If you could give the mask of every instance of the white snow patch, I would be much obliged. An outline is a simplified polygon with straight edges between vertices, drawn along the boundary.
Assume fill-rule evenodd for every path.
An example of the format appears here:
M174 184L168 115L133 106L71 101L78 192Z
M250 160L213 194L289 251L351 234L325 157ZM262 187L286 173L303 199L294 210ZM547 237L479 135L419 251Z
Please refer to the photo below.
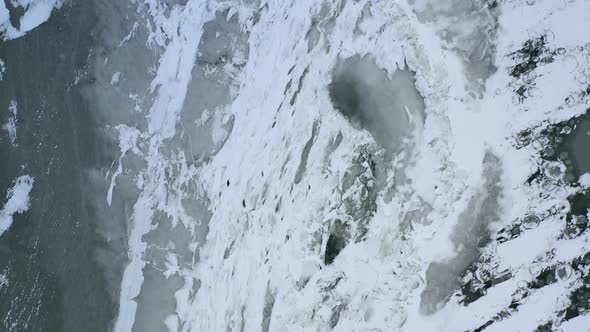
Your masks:
M112 196L114 188L116 184L116 178L123 172L123 168L122 161L128 151L131 151L138 155L142 155L141 154L137 147L137 141L140 136L140 132L135 128L128 127L124 125L119 125L115 128L119 131L119 145L121 154L118 160L118 165L116 170L112 176L110 185L107 194L107 203L110 207L112 200Z
M21 6L26 9L22 17L20 17L20 25L18 29L11 24L9 16L9 12L4 2L0 3L0 38L5 40L10 39L15 39L23 36L28 32L32 30L48 20L53 10L58 9L63 5L63 0L19 0L10 2L15 6Z
M2 127L3 129L7 131L10 140L13 146L17 145L16 141L17 137L17 102L13 99L9 104L8 109L10 114L7 123L5 123Z
M578 181L580 185L583 189L587 189L590 188L590 173L585 173L580 176Z
M121 74L121 72L115 72L112 76L110 83L111 85L115 85L119 82Z
M564 332L590 332L590 314L585 315L581 315L571 319L561 324L560 329Z
M0 81L2 81L4 77L6 71L6 67L4 62L0 57ZM1 6L0 9L1 11ZM1 17L0 19L1 21Z
M7 276L5 274L1 273L0 274L0 289L2 289L4 287L8 287L9 285L9 280Z
M137 22L134 22L134 23L130 32L123 38L119 44L119 47L123 46L123 44L127 42L133 38L139 26Z
M25 213L29 208L29 194L33 187L34 179L27 175L25 175L18 178L12 188L7 191L6 198L6 202L0 212L0 236L9 229L13 221L13 215L17 213Z

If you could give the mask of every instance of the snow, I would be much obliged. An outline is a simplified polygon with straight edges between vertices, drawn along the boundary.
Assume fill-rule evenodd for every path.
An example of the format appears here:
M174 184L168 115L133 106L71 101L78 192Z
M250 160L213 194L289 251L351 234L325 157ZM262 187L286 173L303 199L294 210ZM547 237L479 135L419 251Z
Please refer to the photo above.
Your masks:
M4 61L0 58L0 81L2 81L6 72L6 69Z
M10 20L9 13L9 12L4 2L3 2L1 3L0 4L0 29L3 28L4 25L9 24L9 18Z
M579 316L572 319L564 323L560 326L561 330L565 332L586 332L590 331L590 315L582 315L584 316Z
M16 119L17 113L17 103L14 99L9 103L8 110L10 115L9 116L8 120L2 127L3 129L7 131L10 140L13 146L17 145L16 141L17 137L17 117Z
M4 232L8 231L12 224L14 214L21 214L27 211L30 207L29 198L29 194L33 187L34 179L28 175L24 175L15 180L13 187L9 188L6 195L6 201L0 212L0 236L2 236Z
M123 171L123 167L122 162L124 158L128 151L132 151L136 154L141 155L141 153L137 147L137 143L140 133L136 128L131 128L124 125L119 125L115 128L119 131L119 145L121 154L118 160L118 164L117 168L111 177L110 185L107 194L107 203L110 207L112 200L113 191L116 184L116 179Z
M581 187L585 189L586 189L590 188L590 173L585 173L581 175L578 181Z
M1 289L6 286L6 287L9 286L9 281L6 275L4 274L0 274L0 289Z
M120 41L119 46L119 47L123 46L123 44L127 42L132 38L133 38L137 30L138 26L139 26L137 22L135 22L130 32Z
M19 0L10 2L15 6L21 6L26 9L23 15L19 20L20 26L17 28L11 24L9 16L9 11L5 4L5 3L0 4L0 38L5 40L10 39L15 39L23 36L28 32L32 30L48 20L53 10L58 9L63 5L63 0Z
M111 85L115 85L119 83L121 72L116 72L114 73L113 74L110 83Z

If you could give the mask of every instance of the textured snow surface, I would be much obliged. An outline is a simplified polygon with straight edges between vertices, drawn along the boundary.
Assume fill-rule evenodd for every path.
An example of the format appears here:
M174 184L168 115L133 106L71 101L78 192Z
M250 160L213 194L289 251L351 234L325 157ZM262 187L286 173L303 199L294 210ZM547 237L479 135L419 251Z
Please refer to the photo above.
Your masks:
M132 154L146 162L135 181L140 192L129 221L129 262L123 274L116 331L129 331L143 322L159 319L151 328L178 331L460 331L530 331L558 320L563 331L580 331L588 323L584 312L563 317L573 292L580 289L589 266L573 262L590 250L586 228L574 237L567 234L568 197L587 188L587 175L580 179L581 188L566 180L567 166L559 160L545 161L542 140L520 146L516 136L528 130L536 133L586 112L588 97L576 92L586 90L590 36L581 30L590 23L590 1L448 2L449 7L436 1L218 1L190 0L181 5L148 0L138 2L147 13L148 43L161 54L150 90L153 102L145 114L145 129L122 123L118 128L121 152L106 199L110 205L119 176L125 176L125 162ZM528 41L543 44L541 54L551 54L551 61L517 72ZM556 277L537 288L538 278L547 268L554 268ZM124 47L138 28L136 24L120 44ZM111 72L113 86L126 74ZM500 240L500 235L516 227L519 231ZM537 170L543 174L542 180L530 180ZM217 92L226 91L227 98L214 99Z

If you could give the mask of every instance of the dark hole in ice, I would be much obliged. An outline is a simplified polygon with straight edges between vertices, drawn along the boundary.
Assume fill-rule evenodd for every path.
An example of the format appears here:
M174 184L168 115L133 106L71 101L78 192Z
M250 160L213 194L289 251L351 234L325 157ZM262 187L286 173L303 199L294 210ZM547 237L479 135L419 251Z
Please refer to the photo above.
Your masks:
M358 129L364 129L371 133L377 143L391 153L398 152L402 146L402 140L411 134L414 129L419 128L423 125L425 104L415 85L415 73L407 69L400 69L393 73L390 78L385 70L379 68L372 56L361 57L357 55L340 61L334 70L333 79L328 88L331 100L335 108L339 111Z
M566 152L569 152L569 158L573 162L574 174L578 177L585 173L590 172L590 155L588 152L588 146L590 143L590 112L588 112L580 117L573 131L564 139L564 144Z
M590 154L587 153L587 147L590 142L590 110L580 116L552 125L540 131L540 135L546 137L550 143L542 147L542 151L541 155L544 160L551 161L559 161L566 166L564 177L567 182L576 182L578 177L590 171Z
M324 258L324 264L328 265L332 264L338 255L347 245L349 236L348 231L348 226L343 223L339 220L336 220L332 226L332 229L329 236L326 246Z

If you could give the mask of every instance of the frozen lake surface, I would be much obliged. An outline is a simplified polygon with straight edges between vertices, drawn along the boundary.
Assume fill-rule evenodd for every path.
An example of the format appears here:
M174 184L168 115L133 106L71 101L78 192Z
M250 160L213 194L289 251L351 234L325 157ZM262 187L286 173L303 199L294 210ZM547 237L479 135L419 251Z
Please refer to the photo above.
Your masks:
M590 26L590 2L579 0L455 0L335 1L199 0L0 0L0 331L583 331L590 326L590 153L590 38L583 27Z

